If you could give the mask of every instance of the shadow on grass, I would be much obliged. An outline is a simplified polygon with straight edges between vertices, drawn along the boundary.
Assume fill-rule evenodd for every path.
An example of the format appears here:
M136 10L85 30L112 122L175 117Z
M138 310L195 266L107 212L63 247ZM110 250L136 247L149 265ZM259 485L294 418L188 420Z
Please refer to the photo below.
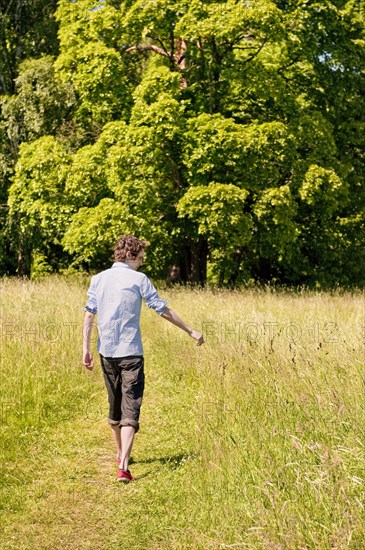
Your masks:
M144 464L148 464L159 463L159 465L167 465L172 471L184 465L185 462L194 458L194 455L186 454L178 454L176 455L157 457L153 457L140 460L134 460L133 463ZM145 473L138 476L137 477L138 480L147 477L160 471L160 467L158 466L152 469Z
M170 456L156 457L148 458L136 461L140 464L148 464L156 462L165 465L165 464L170 465L172 469L174 469L184 464L188 460L194 458L194 455L187 454L181 453L183 454L179 454Z

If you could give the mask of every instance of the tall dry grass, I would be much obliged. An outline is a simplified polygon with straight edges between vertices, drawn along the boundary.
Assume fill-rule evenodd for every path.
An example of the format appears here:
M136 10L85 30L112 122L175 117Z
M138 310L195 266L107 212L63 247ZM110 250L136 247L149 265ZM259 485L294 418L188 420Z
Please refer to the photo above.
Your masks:
M199 548L336 549L365 547L364 486L364 295L360 293L275 292L269 289L236 291L172 289L161 292L173 309L206 335L206 345L197 349L187 336L149 311L143 311L142 326L145 347L147 384L142 412L142 429L135 442L133 470L139 481L125 489L117 485L113 468L113 450L105 420L107 409L100 369L88 374L80 364L82 312L87 281L55 277L36 282L5 280L1 281L1 446L3 526L4 548L82 548L171 549Z

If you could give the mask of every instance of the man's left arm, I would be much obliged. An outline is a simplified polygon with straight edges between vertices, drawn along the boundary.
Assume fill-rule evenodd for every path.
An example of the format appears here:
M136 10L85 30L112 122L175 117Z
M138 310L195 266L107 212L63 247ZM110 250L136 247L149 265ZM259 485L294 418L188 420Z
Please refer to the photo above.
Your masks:
M141 286L142 295L148 306L153 308L159 315L168 321L189 334L196 341L198 346L202 345L204 342L203 334L193 329L189 326L172 310L167 307L167 301L161 299L158 295L157 291L149 279L145 277Z
M166 310L160 315L165 319L179 328L183 330L189 334L193 339L197 341L197 346L201 346L204 342L203 334L193 329L184 322L172 309L166 308Z

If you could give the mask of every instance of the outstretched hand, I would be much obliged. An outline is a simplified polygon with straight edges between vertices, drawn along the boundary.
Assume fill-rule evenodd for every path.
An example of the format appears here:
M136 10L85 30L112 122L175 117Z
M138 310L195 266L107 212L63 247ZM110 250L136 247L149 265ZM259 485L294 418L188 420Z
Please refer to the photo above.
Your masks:
M196 331L192 330L190 334L191 337L197 341L197 346L201 346L205 341L202 333L200 333Z

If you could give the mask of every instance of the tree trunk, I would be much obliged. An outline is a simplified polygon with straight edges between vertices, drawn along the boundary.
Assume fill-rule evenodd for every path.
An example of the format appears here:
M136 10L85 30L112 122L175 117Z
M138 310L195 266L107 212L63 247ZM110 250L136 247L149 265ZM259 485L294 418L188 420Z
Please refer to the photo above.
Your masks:
M21 233L20 236L17 261L17 270L18 276L25 277L30 276L30 263L26 249L24 236Z
M208 246L206 238L200 236L197 242L187 243L184 248L184 264L182 270L182 277L185 281L198 284L204 286L207 274L207 266Z
M239 247L236 251L234 255L234 267L230 275L228 282L228 286L234 288L236 284L242 260L244 251L245 251L245 247Z

